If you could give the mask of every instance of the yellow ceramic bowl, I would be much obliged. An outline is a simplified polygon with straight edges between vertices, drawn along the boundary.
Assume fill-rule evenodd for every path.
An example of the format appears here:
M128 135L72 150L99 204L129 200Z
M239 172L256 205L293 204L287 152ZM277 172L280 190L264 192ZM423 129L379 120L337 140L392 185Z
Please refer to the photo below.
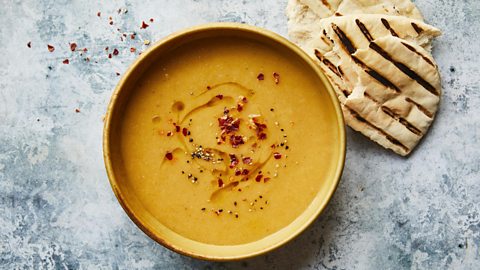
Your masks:
M255 256L272 250L282 245L302 232L323 210L331 198L338 184L343 169L345 154L345 136L343 116L334 92L328 81L317 65L301 49L282 37L269 31L255 27L241 24L229 23L214 23L191 28L175 33L154 44L135 61L119 82L112 96L105 120L103 143L104 156L107 173L113 190L119 202L132 220L140 229L157 242L174 251L196 258L211 260L236 260ZM337 128L339 136L333 144L338 146L338 160L333 161L336 165L332 170L330 179L322 179L325 183L308 208L290 224L282 229L260 240L245 244L228 246L207 244L191 240L172 231L152 216L142 205L130 189L126 187L126 176L120 146L120 129L123 117L123 112L136 81L154 61L170 50L177 47L202 38L215 38L232 36L254 40L273 47L289 50L299 60L305 62L307 66L317 74L323 84L319 87L319 91L328 91L329 101L333 105L336 122L330 124L333 128Z

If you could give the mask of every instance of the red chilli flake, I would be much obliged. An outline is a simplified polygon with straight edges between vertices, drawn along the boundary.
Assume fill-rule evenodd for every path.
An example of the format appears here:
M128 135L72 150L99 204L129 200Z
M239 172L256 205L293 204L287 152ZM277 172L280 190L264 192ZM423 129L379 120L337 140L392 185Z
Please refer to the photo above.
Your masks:
M264 179L264 183L268 182L270 179L271 178L265 177Z
M258 174L260 175L257 175L255 179L257 181L255 182L260 182L262 180L263 176L264 175Z
M115 73L117 74L115 75L120 76L120 73L118 72Z
M237 169L235 171L235 176L240 176L242 173L242 171Z
M69 59L65 59L65 61L64 59L62 63L65 64L69 64Z
M30 48L31 48L31 42L30 40L27 44L27 47Z
M231 135L230 138L230 142L234 148L236 148L240 145L244 144L243 137L238 135Z
M152 18L151 17L149 21L152 23L154 22L154 19Z
M76 108L75 111L77 113L81 112L80 111L80 109Z
M181 130L180 126L175 126L176 132L180 132L180 128Z
M249 174L249 170L247 169L243 169L242 171L242 175L248 175Z
M259 81L263 81L264 79L264 74L263 73L259 73L257 77L257 78Z
M101 11L97 12L97 16L100 17L101 16L101 12L99 12Z
M252 160L253 162L252 158L248 157L245 157L242 159L243 163L248 165L252 164Z
M182 134L185 136L189 135L188 134L188 129L187 128L183 128L182 130Z
M75 43L71 43L70 45L70 49L71 51L75 51L77 47L77 44Z
M273 157L276 159L281 159L282 155L280 153L276 152L273 154Z
M220 95L216 95L217 98L221 100L223 99L223 95L219 94ZM208 88L208 87L207 86L207 88Z
M238 165L239 162L235 154L229 154L230 159L230 163L229 167L232 168L233 168L237 165Z
M119 51L115 48L113 52L113 56L114 54L115 56L119 54Z
M239 112L243 111L243 106L245 106L241 103L238 103L237 106L237 111Z
M173 158L173 154L171 152L167 152L165 156L168 160L172 160Z
M140 28L141 29L145 29L150 26L147 24L143 21L142 20L142 24Z
M54 52L55 48L55 47L49 44L47 46L49 52Z
M132 52L132 53L136 52L136 48L132 47L130 48L130 52Z
M168 132L167 135L168 136L172 136L173 135L172 132Z
M224 185L224 183L222 179L220 177L218 180L218 187L222 188Z
M279 84L280 80L280 75L278 73L274 72L273 75L275 83L275 84Z
M218 118L218 121L220 129L224 132L228 134L229 133L237 131L239 128L240 120L238 119L234 119L233 117L226 115L225 115L220 118ZM228 111L225 112L228 113Z
M108 58L112 58L112 54L108 54Z

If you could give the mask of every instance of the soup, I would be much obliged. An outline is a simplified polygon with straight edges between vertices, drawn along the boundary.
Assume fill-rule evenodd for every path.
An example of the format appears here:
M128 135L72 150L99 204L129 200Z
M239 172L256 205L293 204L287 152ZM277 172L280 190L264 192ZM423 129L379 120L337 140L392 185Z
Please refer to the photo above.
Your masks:
M329 188L324 179L331 179L340 155L338 144L339 131L334 106L318 75L305 63L286 50L271 47L256 41L232 37L201 39L176 48L154 62L138 80L125 108L120 134L121 152L125 173L125 184L151 216L176 233L199 242L218 245L237 245L259 240L289 225L306 209L320 190Z

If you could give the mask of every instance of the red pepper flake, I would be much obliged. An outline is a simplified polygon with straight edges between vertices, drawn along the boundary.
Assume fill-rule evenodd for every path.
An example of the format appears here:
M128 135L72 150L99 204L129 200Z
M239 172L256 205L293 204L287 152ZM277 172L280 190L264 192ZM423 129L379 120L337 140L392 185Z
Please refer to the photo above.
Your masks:
M108 51L109 49L108 45L106 48L105 46L105 51Z
M152 18L151 17L149 21L152 23L154 22L154 19Z
M242 175L248 175L249 171L248 169L243 169L242 171Z
M244 164L251 165L253 160L251 159L253 158L248 157L244 157L242 160Z
M113 56L114 54L115 56L119 54L119 51L115 48L113 52Z
M279 84L280 80L280 75L278 73L274 72L273 75L275 83L275 84Z
M237 111L239 112L243 111L243 106L245 106L241 103L238 103L237 106Z
M130 35L130 36L132 40L135 39L136 34L134 33Z
M273 149L277 148L276 147L275 143L274 145L273 143L270 147Z
M132 47L130 48L130 52L132 52L132 53L136 52L136 48Z
M176 130L176 132L180 132L180 128L181 130L180 126L175 126Z
M263 176L264 175L258 174L260 175L257 175L255 179L257 181L255 182L260 182L262 180Z
M211 86L207 86L207 90L211 90Z
M120 73L118 72L115 73L117 74L115 75L120 76Z
M113 21L110 21L109 24L112 25L113 25Z
M224 185L224 183L222 179L220 177L218 180L218 187L222 188Z
M83 52L87 52L89 50L87 48L83 48Z
M232 168L233 168L237 165L238 165L239 162L235 154L229 154L230 159L230 163L229 167Z
M246 97L242 97L242 99L241 100L245 103L249 102L248 101Z
M223 95L219 94L220 95L216 95L217 98L221 100L223 99ZM208 87L207 86L207 88L208 88Z
M145 29L150 26L147 24L143 21L142 20L142 24L140 28L141 29Z
M76 113L79 113L80 111L79 107L78 109L77 107L75 110Z
M77 44L75 43L71 43L70 45L70 49L71 51L75 51L77 47Z
M264 179L264 183L268 182L270 179L271 178L265 177Z
M99 17L101 16L101 12L99 10L97 13L98 18Z
M281 159L282 155L280 153L276 152L273 154L273 155L275 159Z
M220 118L218 118L219 127L221 128L222 132L229 134L229 133L237 131L239 129L240 119L234 119L233 117L226 115L225 115ZM228 110L226 108L226 112L225 110L224 113L228 114Z
M241 173L241 170L237 169L235 171L235 176L237 176L241 175L242 171Z
M173 133L169 131L167 134L167 136L172 136L173 134Z
M112 54L108 54L108 58L112 58Z
M240 145L244 144L243 137L238 135L231 135L230 138L230 142L234 148L238 147Z
M49 44L48 43L47 47L49 51L50 52L54 52L55 48L55 47Z
M31 42L30 40L27 44L27 47L30 48L31 48Z
M259 73L257 77L257 78L259 81L263 81L264 79L264 74L263 73Z
M266 133L261 133L259 134L258 135L258 139L261 140L265 140L267 137Z
M188 129L187 128L183 128L182 130L182 134L185 136L189 135L188 134Z
M168 160L172 160L173 158L173 154L171 152L167 152L165 156Z
M65 59L65 61L64 59L62 63L65 64L69 64L69 59Z

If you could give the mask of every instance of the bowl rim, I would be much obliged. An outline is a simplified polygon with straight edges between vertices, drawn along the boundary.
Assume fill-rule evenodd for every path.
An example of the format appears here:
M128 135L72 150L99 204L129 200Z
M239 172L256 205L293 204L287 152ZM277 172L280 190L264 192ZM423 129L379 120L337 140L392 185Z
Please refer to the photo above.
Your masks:
M309 227L325 209L332 198L339 184L344 168L346 153L346 136L344 119L340 104L330 82L320 68L311 57L306 54L302 49L290 41L276 33L259 27L245 24L228 22L216 22L203 24L183 29L170 34L156 42L141 54L129 67L122 76L116 86L113 92L105 115L103 135L103 153L105 166L109 182L114 193L118 201L131 220L147 235L152 239L163 246L177 253L198 259L212 261L235 261L250 258L264 254L280 247L295 238ZM116 176L114 172L111 156L110 138L112 121L112 112L116 106L118 97L128 79L141 63L145 61L153 52L171 41L184 36L206 31L220 31L222 30L234 30L246 32L262 36L286 48L307 63L323 83L332 103L338 122L339 155L333 179L334 182L328 187L328 191L326 197L318 208L307 219L303 224L287 237L264 249L234 256L225 257L219 256L212 256L195 253L169 242L157 235L144 224L140 220L126 202L127 200L118 187Z

